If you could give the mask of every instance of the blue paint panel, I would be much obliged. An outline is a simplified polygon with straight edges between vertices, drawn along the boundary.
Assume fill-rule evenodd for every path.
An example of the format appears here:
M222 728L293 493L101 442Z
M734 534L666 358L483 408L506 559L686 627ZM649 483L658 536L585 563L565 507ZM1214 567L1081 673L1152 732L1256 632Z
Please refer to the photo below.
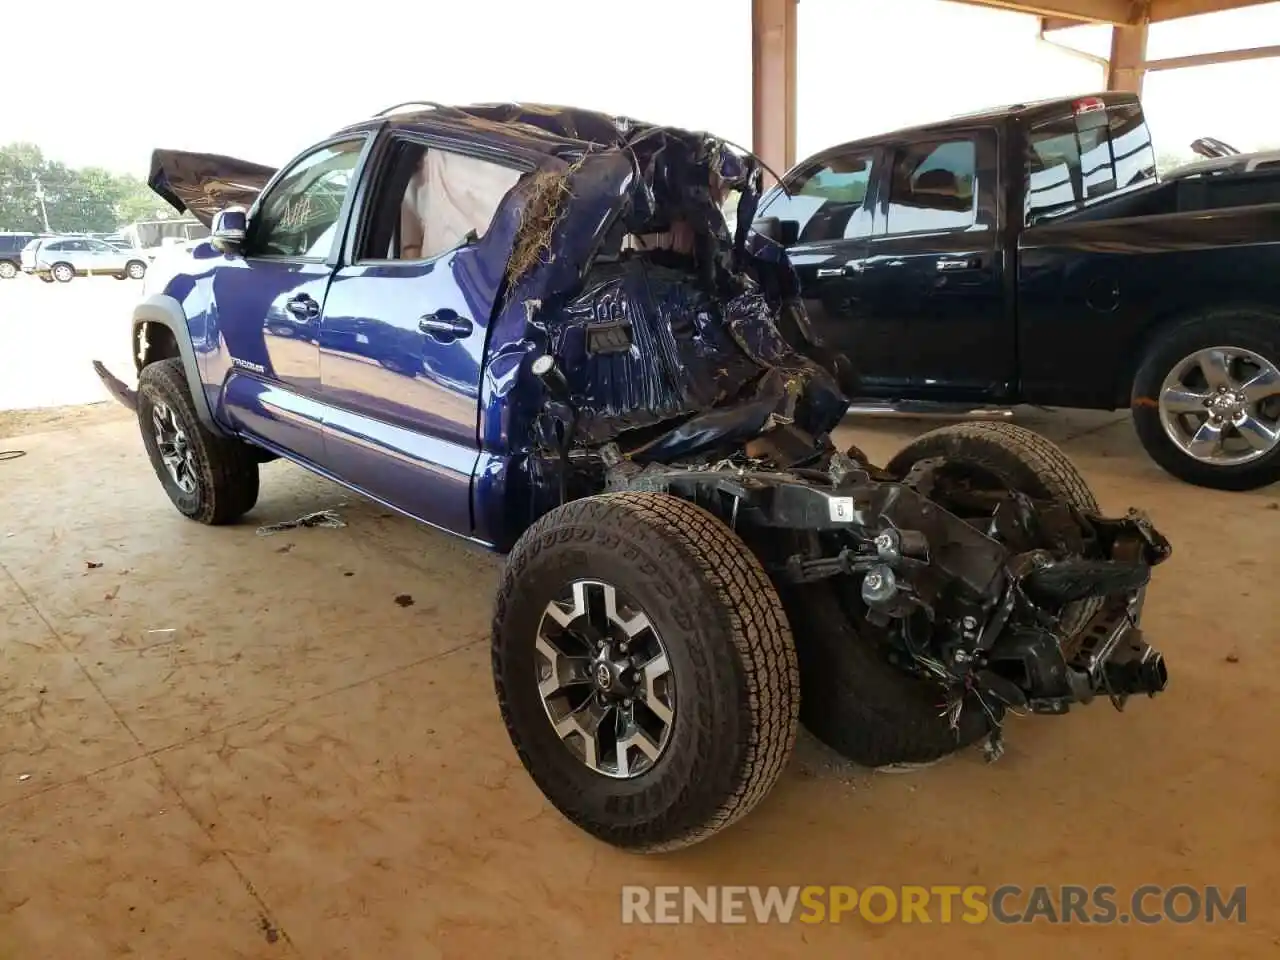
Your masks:
M289 450L302 459L323 463L324 452L321 432L324 410L320 404L279 384L272 383L252 374L233 372L226 380L222 394L221 418L237 431L267 440L275 446Z
M325 411L324 429L328 468L335 476L415 517L451 531L468 535L472 526L470 503L471 480L478 453L472 448L330 406Z
M447 253L429 262L376 262L348 267L337 272L328 294L320 337L322 384L319 396L332 412L326 415L328 452L335 472L345 481L396 504L424 520L469 536L473 531L470 478L478 452L478 403L486 330L507 250L493 251L494 241L488 237L474 246ZM457 333L447 333L449 324L457 325Z

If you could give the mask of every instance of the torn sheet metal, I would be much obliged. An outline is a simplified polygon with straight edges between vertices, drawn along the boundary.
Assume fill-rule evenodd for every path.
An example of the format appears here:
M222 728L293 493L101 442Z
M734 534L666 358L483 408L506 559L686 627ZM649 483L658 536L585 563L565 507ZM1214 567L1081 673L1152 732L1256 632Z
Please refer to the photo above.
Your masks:
M188 212L207 227L211 226L214 215L225 207L237 205L249 208L275 172L275 168L221 155L162 149L153 150L148 186L179 212Z

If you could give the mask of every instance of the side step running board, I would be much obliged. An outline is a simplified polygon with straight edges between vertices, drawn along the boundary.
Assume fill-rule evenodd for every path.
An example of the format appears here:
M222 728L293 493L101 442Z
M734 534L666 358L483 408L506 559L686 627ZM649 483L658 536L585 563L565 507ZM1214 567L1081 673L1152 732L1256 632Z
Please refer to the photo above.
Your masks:
M855 401L846 409L846 416L859 416L897 418L1009 420L1014 416L1013 408L992 408L976 407L965 404L911 400L894 401Z

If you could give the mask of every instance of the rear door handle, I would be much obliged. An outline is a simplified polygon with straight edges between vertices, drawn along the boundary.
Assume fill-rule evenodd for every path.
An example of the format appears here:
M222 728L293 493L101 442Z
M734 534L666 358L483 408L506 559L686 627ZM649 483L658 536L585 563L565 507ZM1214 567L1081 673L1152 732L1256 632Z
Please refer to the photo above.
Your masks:
M936 263L936 268L938 272L955 272L969 270L975 270L981 268L981 259L978 257L965 257L961 258L955 258L939 259Z
M307 294L301 294L286 302L285 308L295 316L301 319L308 319L317 316L319 312L319 303Z
M469 319L459 316L455 311L448 309L443 309L422 317L419 322L420 331L442 342L448 342L469 336L473 330L473 324Z

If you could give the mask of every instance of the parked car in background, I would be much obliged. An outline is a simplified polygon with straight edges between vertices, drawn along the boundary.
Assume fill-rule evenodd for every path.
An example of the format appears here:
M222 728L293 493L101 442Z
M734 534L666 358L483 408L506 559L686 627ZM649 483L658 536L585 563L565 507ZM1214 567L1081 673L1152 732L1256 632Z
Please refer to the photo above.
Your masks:
M959 409L1021 403L1099 409L1131 408L1138 435L1150 455L1167 471L1188 482L1220 489L1245 490L1280 480L1280 169L1218 161L1161 181L1140 101L1131 94L1107 94L1004 108L833 147L795 166L759 205L755 230L783 243L798 271L812 326L831 349L848 354L858 371L860 398L894 406L939 403ZM853 410L878 408L855 400Z
M47 281L70 282L74 277L99 275L123 278L142 279L147 272L148 259L140 252L116 247L101 240L89 237L55 237L32 240L21 252L21 270L25 273L35 275Z
M37 239L38 235L30 232L0 232L0 279L11 279L16 277L21 268L21 251L32 241Z

